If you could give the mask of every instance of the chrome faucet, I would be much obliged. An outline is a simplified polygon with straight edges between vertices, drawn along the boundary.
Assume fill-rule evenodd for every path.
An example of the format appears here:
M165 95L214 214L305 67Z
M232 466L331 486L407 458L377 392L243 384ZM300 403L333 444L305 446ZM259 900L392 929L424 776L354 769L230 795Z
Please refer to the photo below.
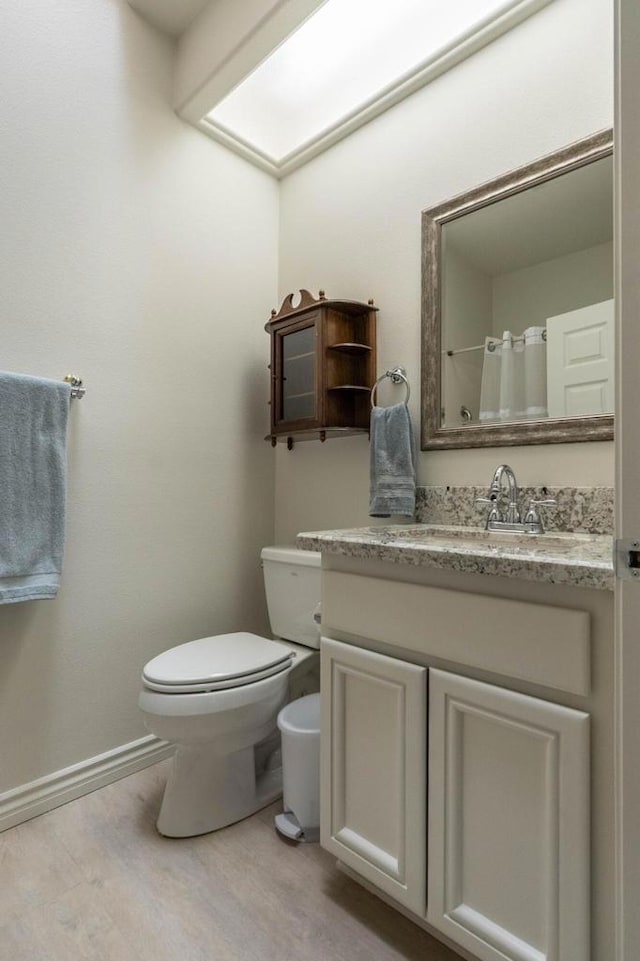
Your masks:
M489 496L499 500L502 494L502 482L505 477L507 481L508 507L502 519L508 523L513 524L520 523L521 519L518 504L518 487L514 471L509 465L501 464L496 470L490 486Z
M544 534L544 528L538 507L556 507L556 501L550 498L543 500L532 500L527 510L523 522L518 503L519 491L514 471L509 465L503 464L496 469L490 485L487 497L476 498L476 505L489 505L484 530L532 534ZM506 492L503 482L506 478Z

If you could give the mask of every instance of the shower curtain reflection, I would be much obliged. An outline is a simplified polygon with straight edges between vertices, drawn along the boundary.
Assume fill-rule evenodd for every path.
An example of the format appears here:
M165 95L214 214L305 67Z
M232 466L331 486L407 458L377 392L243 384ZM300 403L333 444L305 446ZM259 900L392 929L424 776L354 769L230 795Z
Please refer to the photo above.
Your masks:
M514 337L508 330L503 333L502 340L491 337L485 339L479 418L481 423L497 423L539 419L548 417L546 371L546 332L544 327L528 327L522 336Z

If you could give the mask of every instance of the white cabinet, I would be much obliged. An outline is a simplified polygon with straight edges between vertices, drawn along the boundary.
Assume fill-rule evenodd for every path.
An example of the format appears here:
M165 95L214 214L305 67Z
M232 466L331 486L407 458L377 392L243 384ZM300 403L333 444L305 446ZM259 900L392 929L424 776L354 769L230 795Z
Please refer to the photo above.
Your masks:
M598 591L575 590L573 598L558 594L555 586L519 585L516 597L500 597L413 580L406 582L374 574L374 560L363 574L356 562L341 558L323 573L321 839L324 846L357 874L408 910L416 921L478 961L609 961L614 955L613 841L612 678L610 659L611 598ZM546 693L534 698L520 692L533 689ZM474 677L492 677L496 683L476 681ZM558 606L559 601L574 601L575 607ZM398 658L373 653L375 647Z
M321 645L321 701L322 705L321 764L321 844L341 861L409 909L424 917L426 876L426 668L325 638Z
M322 731L321 736L321 844L341 861L480 961L587 961L590 957L590 829L589 714L442 670L431 669L323 637L321 648Z
M587 961L589 954L589 716L581 712L449 673L431 669L429 679L428 923L484 961Z

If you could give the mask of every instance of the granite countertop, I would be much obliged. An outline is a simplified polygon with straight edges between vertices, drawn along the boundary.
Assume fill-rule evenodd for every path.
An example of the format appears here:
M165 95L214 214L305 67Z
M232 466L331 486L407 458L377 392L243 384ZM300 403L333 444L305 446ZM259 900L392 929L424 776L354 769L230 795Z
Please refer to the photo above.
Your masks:
M300 533L296 542L299 548L320 551L331 554L468 573L508 577L557 584L566 584L594 589L614 590L613 538L605 534L551 532L541 535L514 534L487 532L479 528L426 524L415 525L399 525Z

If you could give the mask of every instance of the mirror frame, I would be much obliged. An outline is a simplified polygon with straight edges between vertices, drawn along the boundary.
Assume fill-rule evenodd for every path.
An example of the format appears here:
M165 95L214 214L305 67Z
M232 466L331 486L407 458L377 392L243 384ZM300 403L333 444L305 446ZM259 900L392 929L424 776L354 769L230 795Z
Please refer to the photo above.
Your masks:
M442 356L440 259L442 246L441 233L443 225L466 214L595 161L613 154L613 131L608 129L579 141L422 212L422 325L421 370L421 446L422 450L506 446L612 440L614 435L614 414L485 425L441 427Z

